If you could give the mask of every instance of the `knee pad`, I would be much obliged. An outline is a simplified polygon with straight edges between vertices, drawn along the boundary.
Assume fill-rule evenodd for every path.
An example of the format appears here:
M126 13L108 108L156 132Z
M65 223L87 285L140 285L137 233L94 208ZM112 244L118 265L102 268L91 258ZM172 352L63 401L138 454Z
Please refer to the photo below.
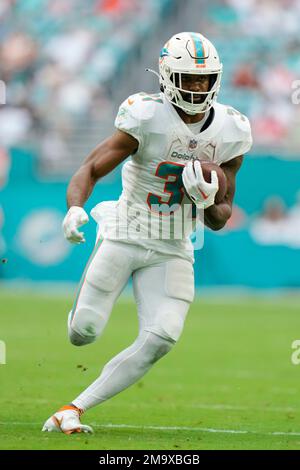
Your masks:
M188 261L179 258L166 262L166 272L164 289L165 295L162 300L160 308L155 317L153 324L149 326L148 330L153 332L170 341L176 342L179 338L183 329L186 315L190 304L193 300L194 296L194 274L192 264Z
M70 342L75 346L83 346L91 343L95 341L96 337L84 337L79 334L70 327L69 326L68 333Z
M70 341L75 345L88 344L96 340L96 339L102 331L105 325L105 321L99 312L91 308L83 307L78 307L75 311L71 320L70 316L68 325ZM82 344L77 344L80 342Z
M182 332L184 325L185 317L173 311L165 310L167 311L161 311L157 317L155 322L151 325L145 327L145 331L151 332L160 337L172 343L177 342Z
M178 299L190 303L194 300L194 272L192 264L188 261L180 258L171 260L166 263L165 290L166 294L171 298Z
M147 344L147 350L150 364L153 364L169 352L175 343L171 341L165 339L151 332L147 338L146 342Z

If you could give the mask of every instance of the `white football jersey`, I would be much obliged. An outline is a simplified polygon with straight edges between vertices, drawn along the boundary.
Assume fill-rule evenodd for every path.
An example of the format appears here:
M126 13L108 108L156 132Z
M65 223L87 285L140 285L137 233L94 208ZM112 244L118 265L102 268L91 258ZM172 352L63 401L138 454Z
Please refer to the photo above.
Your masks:
M123 165L122 174L123 191L118 201L100 203L92 210L91 214L99 224L100 231L104 237L112 239L121 239L127 242L136 243L153 250L190 259L193 259L193 250L189 237L196 224L185 223L184 229L177 230L182 220L187 218L195 221L195 208L185 194L181 177L182 171L187 162L196 159L213 162L219 165L249 151L252 144L250 124L246 117L231 107L215 103L207 120L199 134L194 134L179 116L175 109L165 98L163 93L155 94L138 93L129 97L121 105L115 121L115 127L134 137L139 143L137 152Z

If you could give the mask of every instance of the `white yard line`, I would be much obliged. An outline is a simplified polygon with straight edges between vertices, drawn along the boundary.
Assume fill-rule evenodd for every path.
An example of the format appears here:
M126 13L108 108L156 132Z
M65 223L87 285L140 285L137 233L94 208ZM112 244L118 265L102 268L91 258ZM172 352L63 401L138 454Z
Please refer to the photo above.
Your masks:
M174 431L185 431L205 433L235 434L240 434L274 436L300 436L300 432L284 432L280 431L272 432L263 432L252 430L242 430L224 429L204 428L200 427L178 426L159 426L145 425L145 426L129 424L104 424L90 423L90 425L96 428L111 429L134 429L139 430ZM0 426L23 426L27 427L32 426L37 426L42 427L42 423L38 422L0 422Z
M194 404L188 405L184 405L189 408L195 408L213 410L246 411L269 412L275 412L286 413L299 412L300 408L284 407L262 407L241 406L237 405L215 404L203 404Z
M124 424L109 424L101 425L93 423L91 425L95 427L102 428L130 429L147 430L170 431L186 431L208 433L214 433L237 434L251 434L264 435L275 436L279 435L284 436L300 436L300 432L283 432L279 431L275 432L263 432L248 430L217 429L211 428L194 427L184 426L154 426L148 425L144 426Z
M241 405L221 404L192 403L188 404L184 403L182 404L168 404L168 407L176 408L183 408L202 409L213 410L244 411L267 412L291 413L295 413L300 412L300 408L292 407L282 407L260 406L245 406ZM136 409L139 408L152 408L154 405L151 403L142 403L138 404L126 404L127 407ZM109 405L115 408L121 407L120 405L114 404Z

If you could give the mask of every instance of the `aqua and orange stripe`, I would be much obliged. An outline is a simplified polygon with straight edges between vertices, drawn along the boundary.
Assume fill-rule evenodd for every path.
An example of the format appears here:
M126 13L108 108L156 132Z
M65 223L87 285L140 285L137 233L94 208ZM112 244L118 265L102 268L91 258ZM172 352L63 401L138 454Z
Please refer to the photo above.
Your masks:
M193 33L190 33L191 38L193 43L195 55L195 61L196 67L200 68L205 67L205 52L203 42L199 37L199 36Z

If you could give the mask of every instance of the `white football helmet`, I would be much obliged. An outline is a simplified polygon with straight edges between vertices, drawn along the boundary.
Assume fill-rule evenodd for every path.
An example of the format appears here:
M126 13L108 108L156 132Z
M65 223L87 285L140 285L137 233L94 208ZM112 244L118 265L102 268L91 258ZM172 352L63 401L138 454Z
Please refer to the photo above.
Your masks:
M184 32L175 35L169 40L161 50L159 62L159 76L161 88L169 102L180 108L186 113L192 115L205 112L211 108L217 97L220 88L222 71L222 64L219 59L218 53L212 43L201 34L192 32ZM182 88L182 74L211 75L209 88L208 92L193 92ZM184 97L189 99L189 101L184 100ZM185 92L183 97L181 92ZM199 101L199 96L203 97Z

